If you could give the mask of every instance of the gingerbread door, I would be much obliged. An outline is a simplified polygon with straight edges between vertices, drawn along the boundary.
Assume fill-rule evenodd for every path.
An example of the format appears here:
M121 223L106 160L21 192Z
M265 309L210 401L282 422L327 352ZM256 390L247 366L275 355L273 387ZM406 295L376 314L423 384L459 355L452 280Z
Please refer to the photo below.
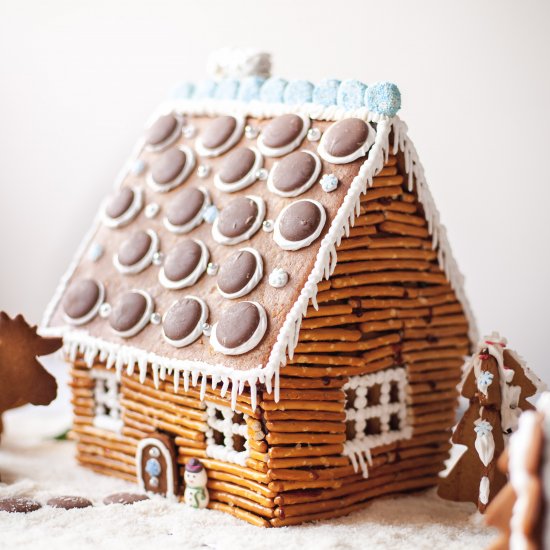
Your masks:
M173 497L177 491L177 470L175 445L173 441L169 436L162 434L155 434L141 440L138 444L136 454L136 472L139 484L144 491L169 497Z

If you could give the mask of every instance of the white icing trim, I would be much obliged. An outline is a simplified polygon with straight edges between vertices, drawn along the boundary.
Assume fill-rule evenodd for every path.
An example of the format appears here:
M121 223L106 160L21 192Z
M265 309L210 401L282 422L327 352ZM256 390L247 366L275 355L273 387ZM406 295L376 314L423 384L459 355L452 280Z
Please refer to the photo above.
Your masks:
M186 155L186 160L183 168L179 175L173 180L164 184L160 184L155 181L150 170L147 175L147 183L155 192L164 193L170 191L183 183L189 176L194 169L196 162L195 155L191 148L185 145L181 145L178 149Z
M147 125L146 132L161 116L172 115L176 118L176 126L174 130L170 136L163 141L155 145L145 144L144 148L148 151L153 152L159 152L165 149L176 141L179 137L182 131L184 120L183 116L172 111L169 111L159 115L154 121Z
M173 346L179 348L187 346L197 340L203 333L203 324L207 321L209 313L209 309L204 300L195 296L188 295L183 298L194 300L201 306L201 315L197 324L191 333L179 340L174 340L167 337L162 326L162 333L164 340ZM170 310L180 300L175 300L162 317L162 324Z
M143 451L146 446L153 446L159 449L166 463L166 474L167 487L166 498L175 498L175 486L174 465L173 463L174 459L170 451L162 441L156 438L151 437L147 437L140 440L137 445L136 452L136 476L141 490L150 494L158 494L151 491L146 491L145 482L142 475L143 464L142 459Z
M488 467L494 457L495 445L494 438L492 433L493 427L489 422L480 417L474 423L477 429L476 431L475 448L481 461L485 467Z
M201 250L201 256L194 270L186 277L178 281L172 281L165 276L164 265L159 271L158 278L163 287L173 290L176 290L191 286L195 283L206 270L209 259L209 251L203 241L196 239L190 239L200 246Z
M374 143L376 133L373 127L367 122L368 130L367 138L362 146L352 153L343 157L337 157L332 155L327 152L325 146L326 136L329 129L324 132L317 149L318 154L326 161L336 165L349 163L357 159L366 155Z
M211 203L211 199L207 189L201 186L196 188L203 194L204 198L203 203L196 216L191 219L190 221L183 225L173 225L165 215L163 219L163 224L167 230L175 234L184 234L191 231L203 222L204 211Z
M246 247L239 249L239 251L248 252L256 258L256 268L250 280L243 288L236 292L232 293L226 293L221 290L217 284L218 291L225 299L236 299L244 296L251 292L259 283L263 276L263 260L259 252L255 249L251 247Z
M107 227L114 228L118 228L128 224L138 215L142 208L144 203L143 196L143 191L141 187L130 186L133 192L133 199L127 210L117 218L112 218L106 213L106 209L111 197L108 197L104 202L101 209L101 217L103 222Z
M267 186L269 191L282 197L295 197L300 195L313 186L319 175L322 167L320 159L314 152L307 150L301 150L300 152L306 153L313 157L315 164L314 170L310 178L300 187L292 191L284 192L276 188L273 181L279 162L274 163L269 175L267 182Z
M208 429L206 432L206 454L211 458L244 466L246 466L246 462L250 455L249 449L248 432L248 428L246 420L249 417L243 413L243 423L233 423L233 417L234 413L231 408L206 402L207 422ZM245 451L235 451L233 441L233 435L239 435L245 439ZM222 445L215 443L214 430L221 432L224 436L224 444ZM221 411L224 420L216 418L216 411Z
M412 428L408 422L406 399L406 392L408 384L405 367L396 367L365 375L352 376L344 386L343 390L351 389L356 390L356 397L354 403L346 403L346 422L355 421L356 438L344 442L344 449L342 454L350 459L356 473L361 469L364 478L369 478L368 465L372 463L371 452L374 448L412 437ZM381 433L374 435L365 434L367 419L378 418L380 422ZM380 385L380 394L379 405L369 405L367 396L369 387ZM398 401L390 404L391 383L396 383L398 387ZM395 414L399 416L399 430L390 430L390 417Z
M137 334L149 323L152 312L153 314L154 304L153 299L149 293L145 291L138 289L132 289L128 292L133 292L141 294L145 298L146 302L146 307L144 313L142 317L134 326L129 329L125 331L119 331L115 329L110 325L111 331L118 336L122 338L128 338L133 336Z
M93 281L97 284L99 291L98 298L96 302L90 311L82 317L74 319L65 313L63 315L65 322L71 325L76 326L82 325L87 323L91 321L97 314L105 298L105 289L103 283L97 281Z
M155 231L147 228L146 233L151 237L151 243L149 248L145 255L136 263L128 266L121 264L117 252L113 256L113 263L116 269L122 274L137 274L145 270L152 262L154 254L159 250L159 238Z
M225 245L234 245L249 239L260 229L265 218L266 208L264 200L261 197L252 195L246 195L247 198L255 202L258 209L258 213L254 222L250 228L242 234L235 237L227 237L222 234L221 233L218 228L219 216L215 220L212 227L212 237L217 243Z
M241 179L231 183L227 183L223 181L218 173L215 174L214 179L214 186L221 191L231 193L241 190L253 184L258 178L258 172L263 166L263 157L256 147L248 147L255 154L255 159L252 167L246 175Z
M198 155L209 158L219 156L233 147L241 138L244 131L245 121L243 117L231 115L221 115L224 116L232 116L236 121L236 125L234 130L230 137L221 145L212 149L208 148L203 145L201 136L198 137L195 142L195 148Z
M267 329L267 316L265 310L262 305L257 302L249 301L249 302L257 307L259 314L259 322L255 331L247 341L240 345L234 348L228 348L222 345L219 341L216 334L218 322L213 325L210 339L210 343L215 351L228 355L240 355L256 347L262 339Z
M489 502L490 488L490 481L487 476L483 476L480 481L479 492L479 500L481 504L485 505Z
M304 140L311 125L311 122L309 117L297 112L292 112L303 120L303 126L298 136L291 142L281 147L273 148L265 145L263 141L263 134L260 134L257 140L257 144L262 154L268 157L281 157L295 150Z
M326 212L324 206L318 201L311 199L299 199L298 201L294 201L283 208L277 217L274 226L273 239L275 242L281 249L289 251L295 251L308 246L314 242L320 235L326 223ZM318 225L314 232L304 239L297 241L290 241L283 236L280 231L280 223L282 218L287 210L294 205L301 201L306 201L314 204L320 210L320 220Z

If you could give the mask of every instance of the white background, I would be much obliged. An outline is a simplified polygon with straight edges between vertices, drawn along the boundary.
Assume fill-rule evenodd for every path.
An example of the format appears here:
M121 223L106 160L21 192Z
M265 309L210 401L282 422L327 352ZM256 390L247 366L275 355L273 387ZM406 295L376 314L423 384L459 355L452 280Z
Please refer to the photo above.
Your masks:
M12 314L22 312L36 323L99 205L153 108L181 80L202 78L208 52L223 46L255 46L273 52L275 74L291 79L356 78L364 81L391 80L399 84L403 97L402 116L408 123L461 269L467 275L467 291L482 332L499 329L545 380L550 383L550 363L547 348L550 305L548 132L550 128L550 31L550 3L543 1L333 1L263 0L155 1L49 1L0 0L0 307Z

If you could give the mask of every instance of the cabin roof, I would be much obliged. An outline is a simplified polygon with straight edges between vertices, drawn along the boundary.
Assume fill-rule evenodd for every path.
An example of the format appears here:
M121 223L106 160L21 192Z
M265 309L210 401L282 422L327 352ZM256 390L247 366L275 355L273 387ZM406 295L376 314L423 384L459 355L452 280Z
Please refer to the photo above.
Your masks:
M204 393L207 383L232 383L233 394L259 381L276 390L279 368L293 351L302 318L310 302L314 304L318 283L331 275L336 263L336 247L358 215L361 194L367 193L375 174L381 170L389 153L404 152L410 187L416 186L440 262L468 317L472 342L477 340L475 324L463 289L463 279L452 256L445 232L424 178L423 170L404 123L396 115L401 98L394 84L381 83L368 87L356 81L327 80L317 86L304 81L287 82L281 79L250 77L182 86L176 97L166 101L153 113L146 130L116 182L113 194L101 207L95 221L58 288L43 320L43 332L63 334L67 350L74 358L80 352L90 365L97 357L118 370L139 368L142 378L150 367L156 380L171 371L186 384L201 384ZM274 191L274 173L298 151L307 152L313 183L298 196L288 197ZM258 278L258 265L263 264L263 275L251 291L235 298L222 294L217 286L222 269L233 291L236 283L227 275L245 268L231 256L244 247L249 254L248 278ZM188 190L200 190L204 198L199 214L179 227L166 220L177 196ZM178 299L197 313L196 339L179 348L176 334L191 336L174 313L170 329L167 313ZM220 176L240 168L227 160L237 149L252 150L255 164L247 174L252 183L246 184L246 177L229 184ZM360 154L345 155L339 148L345 147L350 128L330 134L336 123L353 118L357 121ZM305 229L292 226L304 211L283 217L283 210L299 200L306 209ZM304 123L291 145L276 147L292 136L291 124ZM252 302L248 308L225 314L234 303ZM238 219L244 207L254 212L254 220ZM189 213L191 197L180 198L180 209ZM121 303L121 296L135 289L142 293ZM190 246L179 255L173 251L185 240ZM144 322L128 329L132 314ZM221 122L223 117L232 117L233 131ZM163 144L153 143L164 133L170 134ZM309 237L297 242L301 231L310 231ZM224 214L224 208L235 217L233 225ZM306 245L297 250L287 250L297 243ZM187 278L183 288L171 288ZM235 238L227 236L241 230L245 230ZM176 121L172 134L166 128L172 124ZM245 234L251 237L232 244ZM224 222L225 234L219 235Z

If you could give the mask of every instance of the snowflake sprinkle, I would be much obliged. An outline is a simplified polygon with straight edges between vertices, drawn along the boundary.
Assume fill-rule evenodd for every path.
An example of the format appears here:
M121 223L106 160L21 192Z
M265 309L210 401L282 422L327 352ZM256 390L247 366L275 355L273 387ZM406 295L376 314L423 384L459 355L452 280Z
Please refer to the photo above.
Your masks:
M485 436L492 432L493 428L491 424L486 420L483 420L479 419L474 422L475 425L474 430L479 436Z
M324 191L328 193L333 191L337 188L339 181L337 177L333 174L326 174L321 177L320 184Z
M494 376L491 372L487 371L482 371L479 376L477 380L478 389L479 388L487 388L492 383Z

